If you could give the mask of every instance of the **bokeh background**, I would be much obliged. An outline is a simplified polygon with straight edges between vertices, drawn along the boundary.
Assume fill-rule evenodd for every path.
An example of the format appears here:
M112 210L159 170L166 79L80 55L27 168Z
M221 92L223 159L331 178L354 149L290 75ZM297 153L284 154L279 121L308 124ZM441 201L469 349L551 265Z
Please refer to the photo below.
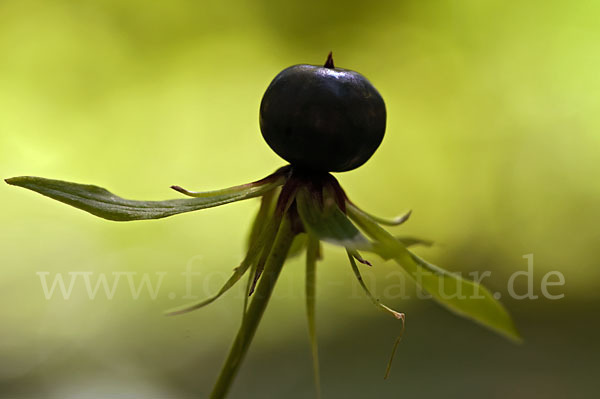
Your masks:
M178 197L168 187L175 183L191 189L215 189L259 179L284 164L263 142L258 127L258 105L269 82L282 68L298 63L321 64L331 49L337 65L364 73L382 93L388 108L388 130L381 148L365 166L337 177L355 202L374 213L389 216L413 208L413 218L397 232L432 238L438 245L418 252L442 266L457 271L493 271L485 285L501 293L526 341L517 346L478 326L450 314L429 301L396 299L386 288L395 283L396 265L380 261L364 275L374 291L393 307L407 313L407 330L388 381L381 379L399 324L376 310L358 290L342 251L328 246L318 276L318 325L324 398L448 397L453 398L583 398L597 395L598 357L600 185L598 181L600 138L600 3L591 0L507 2L503 1L248 1L4 0L0 2L0 170L2 177L33 175L101 185L129 199L162 199ZM4 398L206 398L241 319L241 293L235 290L203 310L171 319L161 311L186 302L182 272L193 263L195 295L213 293L243 255L247 227L258 206L255 200L153 222L111 223L15 187L0 185L0 396ZM311 398L314 392L304 310L302 258L288 263L230 398ZM156 282L156 272L167 272L155 300L143 292L136 301L123 280L111 301L101 292L91 301L79 282L68 301L57 295L46 301L37 272L54 274L131 272L148 273ZM538 296L543 275L554 270L564 273L566 285L550 289L563 299L511 300L505 292L509 275L526 267L525 254L534 254L533 287ZM525 278L517 279L519 293L527 288Z

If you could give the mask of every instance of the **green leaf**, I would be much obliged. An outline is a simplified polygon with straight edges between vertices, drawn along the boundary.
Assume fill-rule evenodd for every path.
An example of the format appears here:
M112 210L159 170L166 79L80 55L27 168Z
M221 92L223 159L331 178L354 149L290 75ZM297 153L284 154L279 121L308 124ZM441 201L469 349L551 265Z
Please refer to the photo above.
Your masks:
M521 339L508 312L501 303L497 301L487 289L479 284L462 278L458 274L449 272L425 261L409 251L402 243L383 229L373 219L350 204L347 209L350 218L357 223L362 230L374 240L373 251L386 259L393 259L425 290L439 303L455 313L473 320L515 341L520 341Z
M102 218L115 221L124 221L156 219L217 206L233 202L261 196L284 182L280 178L259 186L250 187L243 190L227 193L218 192L212 196L205 196L201 198L177 199L162 201L137 201L124 199L115 195L103 188L92 185L86 185L37 177L25 176L6 179L7 184L23 187L85 211Z
M320 203L319 199L310 192L306 187L302 187L298 192L296 197L297 209L304 226L310 234L326 242L343 247L357 249L365 249L370 248L370 244L366 237L356 228L339 208L335 202L333 196L325 195L323 198L323 204Z
M309 235L307 244L306 265L306 305L308 324L309 337L310 341L313 364L313 369L317 398L320 398L320 378L319 367L318 346L316 332L316 317L315 313L316 285L316 267L317 261L320 257L320 244L318 240Z

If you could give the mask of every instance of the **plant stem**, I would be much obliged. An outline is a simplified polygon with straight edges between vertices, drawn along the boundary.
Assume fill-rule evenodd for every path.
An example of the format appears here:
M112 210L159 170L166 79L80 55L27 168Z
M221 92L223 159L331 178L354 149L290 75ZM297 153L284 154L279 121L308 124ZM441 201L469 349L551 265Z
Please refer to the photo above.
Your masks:
M225 398L247 352L269 300L278 277L282 268L295 235L288 215L284 215L272 248L265 266L263 274L257 287L237 335L234 341L217 381L214 386L210 399L221 399Z

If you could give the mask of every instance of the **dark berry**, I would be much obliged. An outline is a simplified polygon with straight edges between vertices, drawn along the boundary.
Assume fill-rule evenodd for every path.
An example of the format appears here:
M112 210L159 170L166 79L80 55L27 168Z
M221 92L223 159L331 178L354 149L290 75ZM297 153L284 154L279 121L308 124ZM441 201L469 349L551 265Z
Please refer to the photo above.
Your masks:
M275 152L294 166L314 171L339 172L355 169L365 163L373 154L380 144L384 136L386 121L386 111L384 102L380 94L364 76L357 72L335 67L330 53L325 66L305 65L296 65L285 69L276 76L267 89L263 97L260 108L260 126L264 139Z

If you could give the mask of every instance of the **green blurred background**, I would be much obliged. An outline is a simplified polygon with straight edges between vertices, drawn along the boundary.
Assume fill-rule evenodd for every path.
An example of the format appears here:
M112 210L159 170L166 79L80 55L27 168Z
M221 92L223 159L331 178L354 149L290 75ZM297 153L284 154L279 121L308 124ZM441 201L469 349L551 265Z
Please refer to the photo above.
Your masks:
M399 324L374 308L358 291L342 251L327 246L318 281L318 321L324 398L450 397L455 398L595 398L598 372L599 256L600 38L600 3L593 1L301 1L68 1L4 0L0 2L0 170L2 177L33 175L101 185L126 198L159 199L178 197L168 186L178 184L191 189L214 189L247 182L264 176L284 164L264 143L258 130L258 105L269 82L284 67L298 63L321 64L332 49L338 66L361 71L380 91L388 107L388 130L381 148L363 168L337 176L354 201L377 215L392 215L410 208L414 211L411 221L397 232L433 238L439 245L418 251L442 266L459 271L493 271L485 285L505 295L508 276L526 268L525 254L534 254L534 288L539 296L542 276L553 269L563 272L567 284L550 292L566 295L561 299L513 300L503 297L526 341L519 346L450 314L429 301L387 298L388 305L407 313L407 330L389 380L381 379ZM258 202L250 201L157 221L125 223L107 222L21 189L2 184L0 223L0 396L4 398L200 398L208 395L241 318L241 295L238 289L201 311L167 319L161 311L186 302L182 273L190 262L194 267L194 294L213 293L243 255L246 232ZM289 262L230 398L308 398L314 396L304 310L302 258ZM38 272L67 273L77 271L110 274L114 272L166 273L156 300L144 293L135 301L124 282L110 301L102 292L92 301L78 284L69 299L44 297ZM398 268L373 258L376 264L365 276L376 293L384 298ZM525 279L518 279L520 292L526 289Z

